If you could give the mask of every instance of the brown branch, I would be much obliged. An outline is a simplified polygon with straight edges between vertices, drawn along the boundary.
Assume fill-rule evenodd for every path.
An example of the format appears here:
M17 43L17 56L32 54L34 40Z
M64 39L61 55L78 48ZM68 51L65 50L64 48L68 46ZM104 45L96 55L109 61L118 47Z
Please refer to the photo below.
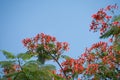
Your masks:
M67 76L62 67L58 60L50 53L49 53L52 58L54 59L61 69L63 73L66 78L66 80L68 80Z

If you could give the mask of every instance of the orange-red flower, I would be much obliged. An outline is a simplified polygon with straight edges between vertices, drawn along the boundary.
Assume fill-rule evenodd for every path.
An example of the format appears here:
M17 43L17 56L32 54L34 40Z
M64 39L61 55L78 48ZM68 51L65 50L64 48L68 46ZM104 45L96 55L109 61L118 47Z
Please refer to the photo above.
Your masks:
M91 74L89 75L94 74L95 74L98 70L99 65L97 64L89 64L86 70L86 74Z

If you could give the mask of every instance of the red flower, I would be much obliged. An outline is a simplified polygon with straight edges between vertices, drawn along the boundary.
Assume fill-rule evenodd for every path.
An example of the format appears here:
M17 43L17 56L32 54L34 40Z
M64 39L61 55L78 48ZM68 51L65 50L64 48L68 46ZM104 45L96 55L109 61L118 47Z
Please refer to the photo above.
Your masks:
M63 42L63 49L67 51L69 50L68 44L69 45L67 42Z
M112 23L114 25L118 25L119 23L120 22L116 21Z
M24 46L27 46L28 43L31 43L31 39L29 38L25 38L27 39L23 39L22 44L23 42Z
M107 43L105 42L100 42L93 44L91 48L88 50L90 51L96 48L101 48L101 50L105 51L107 46Z
M98 66L100 65L96 64L89 64L86 70L86 74L93 74L97 72L98 70Z
M79 77L78 80L81 80Z
M108 19L112 18L112 16L107 16L104 18Z
M84 61L82 60L84 59L78 58L80 59L76 59L70 58L72 59L69 59L65 61L61 64L63 67L64 72L69 72L67 73L71 72L72 74L76 73L80 73L79 74L83 72L84 71L84 67L82 65Z
M61 42L57 42L56 44L57 50L59 50L63 47L62 46Z
M39 35L38 33L34 39L35 43L36 41L37 43L40 38L40 33Z
M58 42L55 37L49 35L43 34L45 33L41 33L39 34L38 34L34 37L30 39L30 38L23 39L23 41L22 41L25 47L27 47L27 49L32 51L35 52L36 52L36 49L40 46L38 45L43 45L44 50L48 51L52 51L53 50L55 52L57 52L55 53L60 55L63 51L68 51L69 49L69 47L67 46L69 46L67 42Z
M52 42L55 42L56 40L56 38L54 37L52 37Z
M115 5L109 5L104 9L107 11L111 10L112 9L118 9L118 7L115 3Z
M109 5L104 9L106 10L110 10L111 9L111 5Z
M103 35L103 33L105 33L110 27L111 23L109 22L112 20L109 20L113 17L111 15L110 17L107 13L107 11L115 12L114 11L114 9L117 9L118 7L116 4L114 5L110 5L105 8L106 9L101 9L96 13L92 15L93 20L92 21L90 26L90 30L94 30L92 31L97 32L99 30L101 35ZM113 25L117 25L119 28L120 26L120 25L118 25L120 23L116 22L114 23L113 24ZM104 21L105 24L103 24Z
M113 38L111 38L110 37L109 42L113 42Z

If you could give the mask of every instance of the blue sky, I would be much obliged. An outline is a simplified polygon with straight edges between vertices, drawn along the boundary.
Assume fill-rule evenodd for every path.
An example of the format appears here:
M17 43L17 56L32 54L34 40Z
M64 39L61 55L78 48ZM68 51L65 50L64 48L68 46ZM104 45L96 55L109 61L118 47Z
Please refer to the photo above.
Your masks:
M91 21L91 15L101 8L103 8L108 5L118 3L116 4L120 5L120 0L0 0L0 50L6 50L11 52L15 54L22 52L25 52L26 50L22 44L21 42L23 38L29 37L33 37L34 36L38 33L44 32L46 34L52 35L56 37L58 40L59 41L65 41L69 42L70 46L70 51L66 53L68 55L72 57L77 58L83 52L86 47L88 47L94 43L99 41L99 34L91 32L89 32L89 25ZM4 58L1 55L0 60Z

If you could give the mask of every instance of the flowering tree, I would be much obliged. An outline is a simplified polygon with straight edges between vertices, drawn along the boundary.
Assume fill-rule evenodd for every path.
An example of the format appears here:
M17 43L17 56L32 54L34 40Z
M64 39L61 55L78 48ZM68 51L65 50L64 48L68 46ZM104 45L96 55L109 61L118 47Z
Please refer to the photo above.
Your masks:
M120 79L120 16L114 16L115 10L117 9L118 11L118 7L115 3L115 5L110 5L105 8L100 9L97 13L92 15L93 20L92 21L89 29L95 32L99 31L100 33L100 38L108 38L110 42L103 42L101 41L97 43L94 43L90 48L86 48L84 53L77 59L75 59L63 54L64 51L68 51L69 49L69 44L66 42L59 42L55 37L42 33L36 35L36 37L23 39L22 44L27 48L27 52L18 54L16 56L9 52L2 50L3 54L6 56L7 60L5 61L0 61L0 67L4 70L1 72L5 75L0 79L5 80L54 80L86 80L90 79L95 80L103 80L105 79L116 80ZM49 60L52 60L58 64L60 68L60 70L56 70L55 66L50 64L49 64L44 63ZM64 57L64 60L61 64L58 60Z

